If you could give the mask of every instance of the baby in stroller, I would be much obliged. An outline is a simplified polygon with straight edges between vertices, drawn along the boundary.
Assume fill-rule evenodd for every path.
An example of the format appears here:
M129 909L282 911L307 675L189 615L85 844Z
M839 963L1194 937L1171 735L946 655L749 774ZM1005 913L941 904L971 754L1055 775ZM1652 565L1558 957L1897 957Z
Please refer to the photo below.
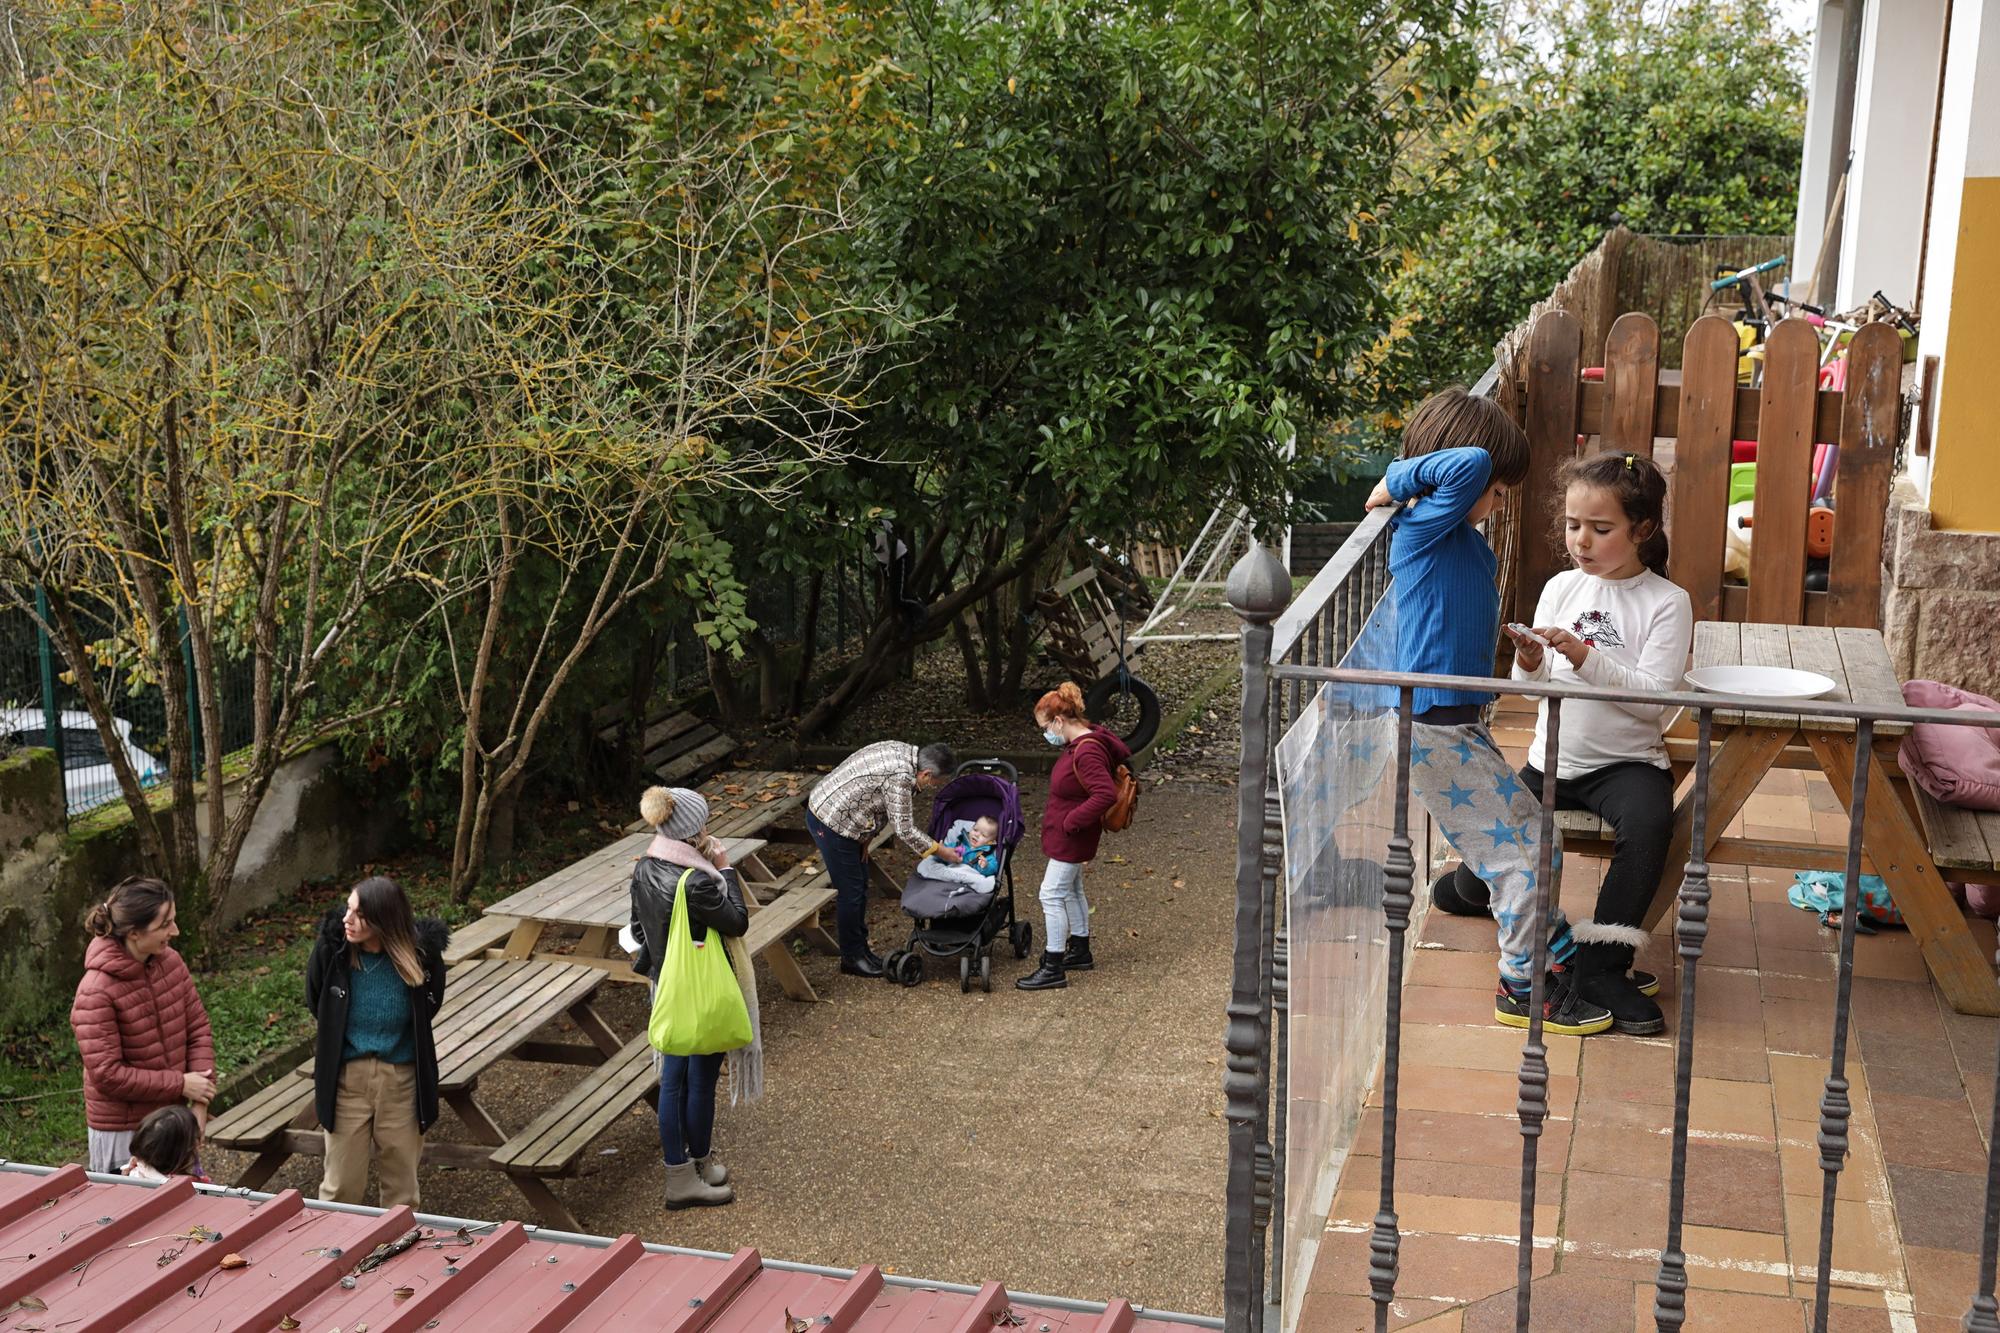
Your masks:
M974 820L957 819L939 840L943 846L960 854L961 860L955 864L935 856L925 857L918 862L915 872L921 878L969 886L983 894L991 894L1001 865L999 821L991 816L982 816Z

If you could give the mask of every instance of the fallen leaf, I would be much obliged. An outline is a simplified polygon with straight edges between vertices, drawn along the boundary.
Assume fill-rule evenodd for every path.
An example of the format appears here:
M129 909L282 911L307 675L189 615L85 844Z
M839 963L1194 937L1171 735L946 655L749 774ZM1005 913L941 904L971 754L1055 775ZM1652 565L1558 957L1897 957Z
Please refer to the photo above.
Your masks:
M20 1298L4 1309L0 1309L0 1318L16 1312L46 1312L48 1308L45 1302L36 1296L26 1296Z
M811 1326L810 1321L806 1319L793 1316L787 1306L784 1312L787 1333L807 1333Z
M1171 880L1171 887L1178 889L1186 888L1185 880L1180 878L1175 878Z
M414 1288L407 1286L402 1286L393 1290L392 1295L395 1302L399 1303L407 1300L414 1296Z
M281 1318L278 1326L280 1330L290 1331L300 1329L300 1323L294 1318L288 1315Z
M1135 939L1140 938L1140 933L1137 929L1127 928L1127 933L1129 937Z
M775 794L770 792L766 792L759 795L757 798L760 803L768 803L775 799Z
M748 802L730 802L731 808L739 810L747 810L750 808Z
M737 795L741 794L745 791L745 787L740 784L725 784L722 789L726 794L733 795Z
M247 1260L237 1253L232 1252L223 1256L219 1262L218 1267L223 1270L232 1270L247 1267Z

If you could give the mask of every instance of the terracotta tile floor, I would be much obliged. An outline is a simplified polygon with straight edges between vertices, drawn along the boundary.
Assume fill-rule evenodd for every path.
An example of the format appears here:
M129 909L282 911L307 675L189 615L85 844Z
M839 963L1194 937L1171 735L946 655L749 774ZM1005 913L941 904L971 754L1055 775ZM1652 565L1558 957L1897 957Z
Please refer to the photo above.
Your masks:
M1687 1185L1688 1329L1786 1331L1810 1327L1823 1178L1817 1159L1818 1109L1830 1048L1837 937L1785 901L1789 872L1715 865L1709 936L1701 970ZM1954 1015L1932 987L1910 936L1891 930L1857 940L1849 1067L1852 1153L1837 1185L1831 1328L1936 1333L1957 1328L1974 1291L1999 1021ZM1492 930L1432 913L1411 969L1405 1010L1397 1204L1404 1235L1393 1327L1470 1332L1513 1327L1521 1143L1513 1107L1520 1034L1491 1024ZM1583 1333L1652 1328L1653 1282L1664 1235L1672 1113L1672 1041L1609 1036L1549 1039L1551 1118L1539 1143L1534 1327ZM1380 1171L1381 1115L1369 1109L1348 1159L1300 1313L1300 1333L1372 1329L1367 1246ZM1762 783L1737 823L1844 847L1845 821L1823 777L1781 770ZM1572 919L1588 915L1602 866L1570 857L1561 898ZM1659 997L1676 1031L1673 946L1658 934L1639 961L1670 982ZM1503 711L1495 736L1518 761L1533 715ZM1975 922L1981 945L1992 954L1992 924Z

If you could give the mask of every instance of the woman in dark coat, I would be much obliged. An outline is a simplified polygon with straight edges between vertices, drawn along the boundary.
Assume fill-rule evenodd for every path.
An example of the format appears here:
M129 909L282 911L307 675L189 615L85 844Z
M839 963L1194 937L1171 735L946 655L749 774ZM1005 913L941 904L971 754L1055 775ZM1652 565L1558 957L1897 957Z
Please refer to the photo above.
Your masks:
M710 927L726 940L743 936L749 920L738 873L729 866L722 844L705 833L709 815L706 799L693 790L652 787L641 796L641 815L656 833L635 869L631 884L631 927L638 946L634 967L658 988L677 893L685 889L690 930L696 942L705 941ZM665 1204L668 1209L726 1204L734 1200L728 1170L712 1154L717 1084L726 1053L662 1057L657 1115L666 1179ZM752 1046L734 1054L738 1061L735 1086L740 1090L762 1084L755 991L753 982L743 985L753 1033ZM743 984L748 960L734 957L739 984Z
M307 966L306 1001L318 1020L315 1073L315 1110L325 1133L325 1163L320 1199L353 1204L363 1201L371 1159L381 1182L381 1207L417 1206L422 1136L438 1115L438 1069L431 1025L444 997L448 927L436 919L414 920L405 892L394 880L377 876L355 885L344 906L327 912Z

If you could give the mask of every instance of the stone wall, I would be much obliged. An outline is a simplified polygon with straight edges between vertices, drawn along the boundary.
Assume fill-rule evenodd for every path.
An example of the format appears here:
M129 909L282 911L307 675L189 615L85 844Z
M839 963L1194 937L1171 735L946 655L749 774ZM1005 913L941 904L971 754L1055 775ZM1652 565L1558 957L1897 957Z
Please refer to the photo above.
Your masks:
M28 749L0 761L0 1032L44 1016L60 1001L81 974L84 939L78 922L92 895L88 888L65 881L60 871L66 848L62 777L51 749ZM68 985L55 984L66 976Z
M1899 482L1892 497L1888 587L1886 591L1885 631L1891 657L1901 678L1941 680L1991 697L2000 697L2000 534L1934 530L1929 509L1906 482Z
M136 837L122 802L94 811L64 828L61 779L50 750L32 750L0 763L0 1034L41 1019L66 1001L81 975L86 939L80 923L87 906L112 885L141 866ZM345 779L336 745L325 745L290 758L275 773L242 852L223 922L229 925L307 881L338 876L391 851L403 832L403 821L393 801L372 799Z

